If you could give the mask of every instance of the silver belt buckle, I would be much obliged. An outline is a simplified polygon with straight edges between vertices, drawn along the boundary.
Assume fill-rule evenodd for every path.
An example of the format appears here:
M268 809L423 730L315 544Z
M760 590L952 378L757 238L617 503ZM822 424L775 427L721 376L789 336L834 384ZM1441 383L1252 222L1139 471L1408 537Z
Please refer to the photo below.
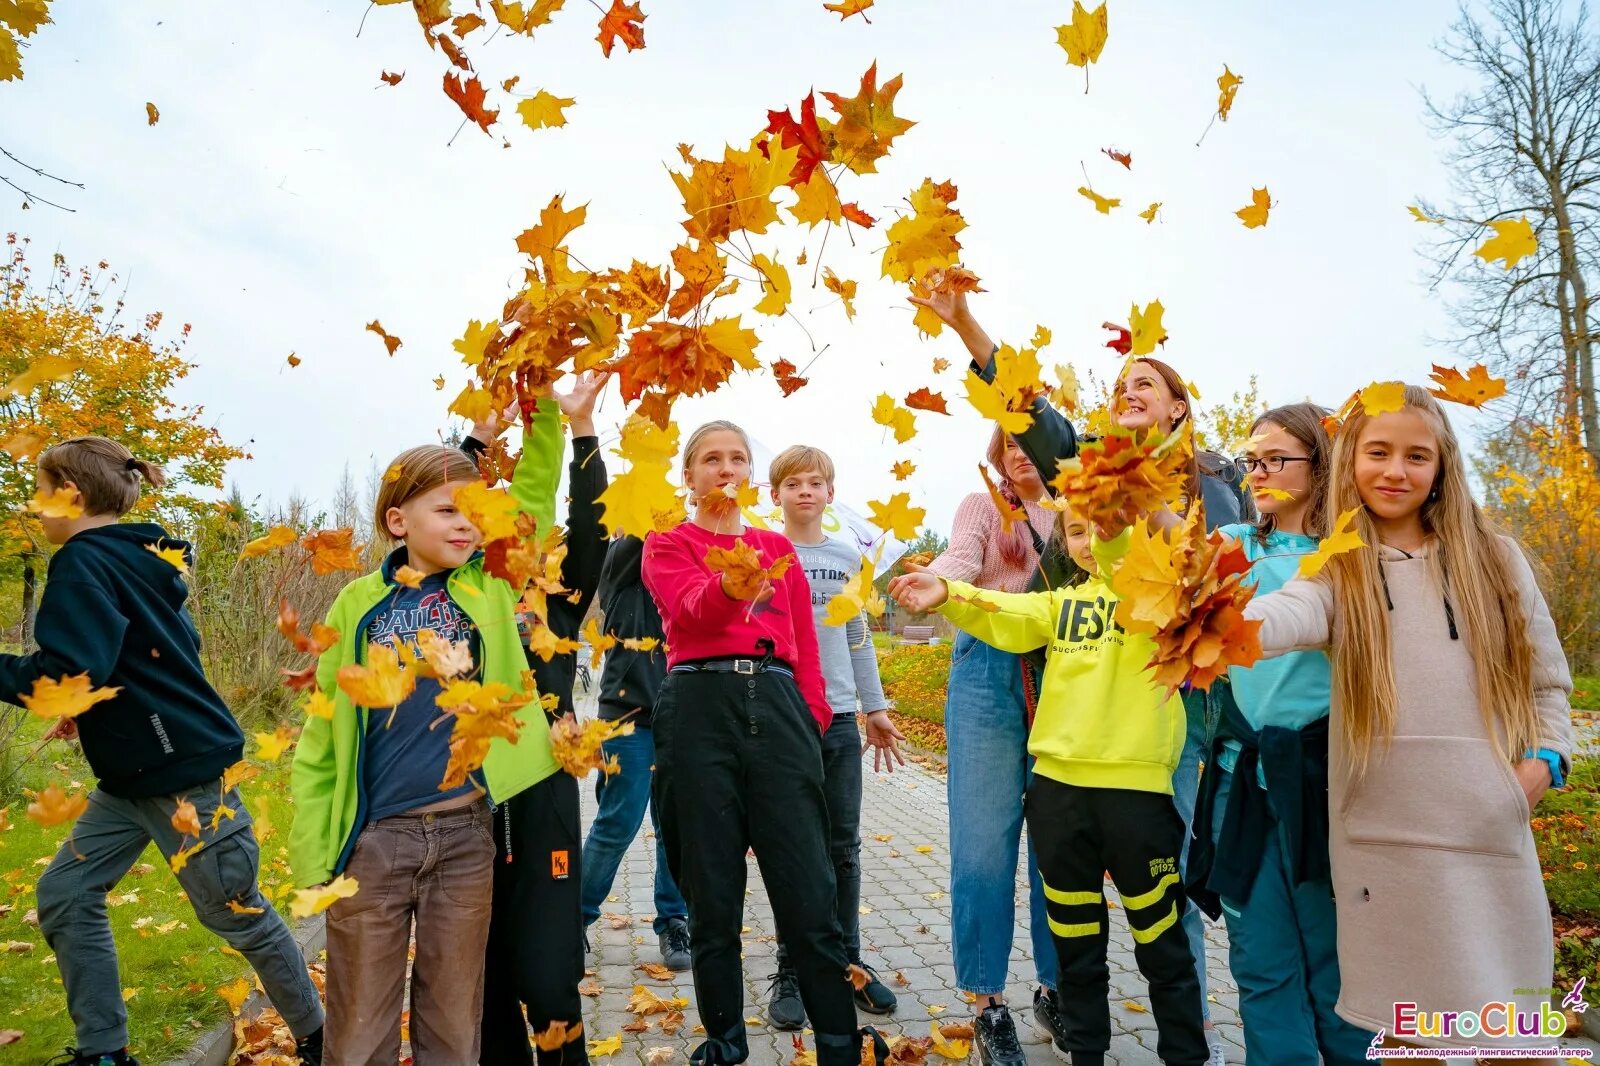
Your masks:
M756 672L756 662L751 659L736 659L733 664L734 672L740 675L748 675L753 676Z

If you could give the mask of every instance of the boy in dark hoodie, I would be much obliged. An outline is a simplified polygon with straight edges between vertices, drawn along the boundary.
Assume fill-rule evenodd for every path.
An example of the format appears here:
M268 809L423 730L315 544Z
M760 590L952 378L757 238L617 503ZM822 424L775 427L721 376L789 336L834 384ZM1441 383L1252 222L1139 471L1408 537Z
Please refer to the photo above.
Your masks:
M199 655L200 637L184 605L188 590L177 565L162 554L176 548L187 567L192 548L153 523L117 523L138 501L141 479L158 488L165 482L161 469L105 438L80 436L47 449L38 459L38 493L63 499L72 517L43 516L44 535L60 548L52 557L36 623L37 651L26 655L0 654L0 701L19 704L43 682L86 676L91 687L115 694L74 718L61 718L46 738L78 738L98 782L66 843L36 883L39 926L56 957L79 1045L67 1050L73 1066L138 1066L127 1052L127 1020L105 898L152 840L169 860L182 849L188 856L176 875L199 920L246 958L294 1034L301 1062L321 1066L323 1011L290 928L257 889L259 852L246 806L235 789L223 789L223 772L243 757L243 734L221 697L207 681ZM183 802L191 803L202 828L197 844L172 824ZM214 820L222 805L235 813Z

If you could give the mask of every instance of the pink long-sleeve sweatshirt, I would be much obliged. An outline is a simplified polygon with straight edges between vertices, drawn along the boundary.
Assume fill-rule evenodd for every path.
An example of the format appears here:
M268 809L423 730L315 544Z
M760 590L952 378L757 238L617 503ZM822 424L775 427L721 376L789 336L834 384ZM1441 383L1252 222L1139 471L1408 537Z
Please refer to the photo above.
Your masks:
M825 697L808 581L802 568L793 564L777 582L772 600L752 610L749 602L731 599L721 588L721 575L706 564L705 556L713 546L730 549L741 539L756 550L765 568L795 549L783 534L748 527L739 535L713 533L687 520L667 533L654 533L646 538L642 567L643 581L656 603L663 623L669 669L681 662L728 656L760 658L764 653L756 642L764 638L774 643L774 656L793 667L796 683L820 730L826 731L833 715Z

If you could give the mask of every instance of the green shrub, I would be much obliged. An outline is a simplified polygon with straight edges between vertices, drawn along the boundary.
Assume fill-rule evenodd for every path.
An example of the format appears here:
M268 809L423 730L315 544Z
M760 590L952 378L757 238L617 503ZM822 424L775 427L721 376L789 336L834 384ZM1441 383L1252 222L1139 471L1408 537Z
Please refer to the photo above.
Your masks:
M942 725L947 684L950 665L950 648L946 645L901 645L880 656L880 673L886 693L898 712Z

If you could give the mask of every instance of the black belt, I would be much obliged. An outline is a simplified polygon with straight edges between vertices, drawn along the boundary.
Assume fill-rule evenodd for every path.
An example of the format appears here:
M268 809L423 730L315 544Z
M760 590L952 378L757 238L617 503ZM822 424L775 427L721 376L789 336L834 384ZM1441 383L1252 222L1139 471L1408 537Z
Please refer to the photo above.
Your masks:
M769 671L779 673L791 679L795 676L792 669L783 660L747 658L724 658L677 664L670 669L669 673L707 672L720 673L728 673L751 676Z

